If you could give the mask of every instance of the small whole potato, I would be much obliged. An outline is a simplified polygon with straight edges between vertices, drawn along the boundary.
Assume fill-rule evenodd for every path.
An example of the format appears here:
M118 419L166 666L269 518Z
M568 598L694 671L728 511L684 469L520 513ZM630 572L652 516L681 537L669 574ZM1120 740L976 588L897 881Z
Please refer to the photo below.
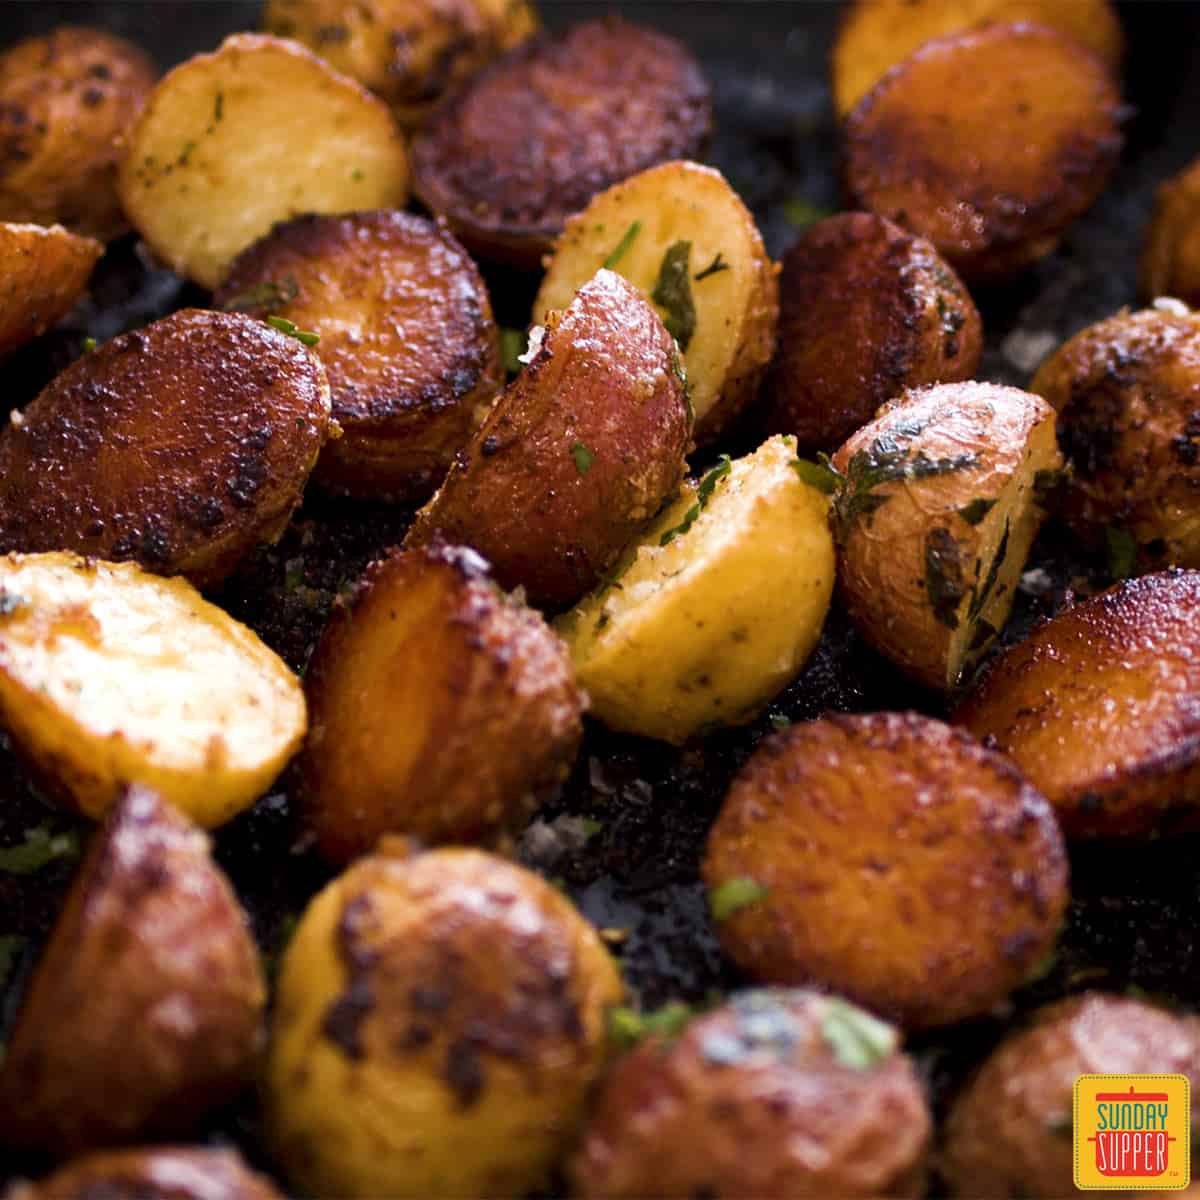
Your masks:
M1175 297L1200 308L1200 159L1197 159L1176 176L1159 187L1154 214L1147 232L1141 267L1143 293L1147 299L1163 296Z
M702 870L722 947L739 966L766 984L822 984L911 1029L926 1029L984 1014L1028 978L1054 945L1067 902L1067 858L1051 808L1008 761L959 730L912 712L835 716L791 726L767 741L737 775L710 834Z
M0 1142L61 1156L96 1147L191 1132L206 1114L232 1099L248 1080L260 1049L265 989L258 952L235 894L210 857L208 839L152 792L134 787L111 811L82 864L24 997L0 1067Z
M518 1197L544 1184L551 1169L575 1138L587 1097L605 1062L607 1009L623 997L620 975L596 933L556 888L509 862L475 850L448 849L413 855L407 843L387 838L375 855L362 859L320 893L305 912L285 954L279 979L266 1084L267 1125L277 1159L294 1185L306 1194L348 1197Z
M570 1169L574 1195L587 1198L661 1198L731 1200L745 1197L836 1198L922 1196L932 1122L913 1061L900 1050L897 1030L842 1000L812 992L776 989L740 992L718 1009L692 1021L675 1042L650 1039L619 1063L608 1077Z

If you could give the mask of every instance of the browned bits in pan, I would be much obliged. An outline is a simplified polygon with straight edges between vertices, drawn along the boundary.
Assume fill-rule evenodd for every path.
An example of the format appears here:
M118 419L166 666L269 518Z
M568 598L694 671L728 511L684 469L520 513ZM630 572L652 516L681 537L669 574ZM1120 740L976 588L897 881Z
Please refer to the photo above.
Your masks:
M1142 289L1147 299L1165 295L1175 297L1195 306L1200 306L1200 158L1160 187L1153 218L1149 227L1142 263Z

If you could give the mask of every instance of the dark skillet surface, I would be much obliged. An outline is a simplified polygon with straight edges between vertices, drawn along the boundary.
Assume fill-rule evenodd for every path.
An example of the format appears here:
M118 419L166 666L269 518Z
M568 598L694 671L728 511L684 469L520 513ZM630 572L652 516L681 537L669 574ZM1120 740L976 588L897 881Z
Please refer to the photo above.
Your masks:
M596 923L629 931L620 955L628 979L648 1008L676 998L699 1004L739 982L721 959L708 927L697 871L704 836L733 773L773 726L768 716L747 729L721 733L681 752L590 726L575 771L522 844L526 860L563 883ZM1004 290L977 296L988 335L982 377L1022 386L1036 364L1025 356L1136 300L1136 262L1156 183L1200 153L1200 78L1192 49L1200 43L1200 5L1140 1L1121 8L1129 42L1126 94L1133 107L1124 162L1109 191L1052 258ZM797 236L783 209L790 199L829 209L837 207L836 140L826 85L826 58L838 11L834 3L695 3L610 5L685 39L699 55L714 86L719 130L710 155L754 210L775 256ZM942 1107L962 1075L1029 1006L1089 986L1137 989L1200 1008L1200 965L1193 932L1200 924L1200 837L1167 836L1142 845L1076 848L1072 854L1074 900L1060 949L1047 974L993 1018L922 1037L915 1046ZM249 562L216 599L251 625L297 669L302 669L333 598L377 553L400 540L409 515L382 507L331 503L313 495L281 542ZM85 335L103 340L204 296L140 256L132 237L112 247L98 270L92 297L61 328L12 356L0 372L0 409L23 403L80 351ZM289 805L290 778L285 774L267 798L218 834L217 855L239 889L267 955L276 950L293 915L329 874L308 850ZM0 45L68 21L101 24L138 42L166 66L256 23L258 5L238 2L43 3L0 4ZM909 686L862 643L835 610L816 654L799 681L772 705L771 716L806 720L827 711L914 708L942 716L944 702ZM0 1029L7 1026L74 867L59 861L30 876L0 875L0 934L24 938L0 989ZM1042 596L1022 594L1006 636L1010 640L1062 603L1068 587L1087 589L1104 583L1104 564L1072 560L1069 539L1052 528L1042 536L1031 564L1046 569L1052 588ZM71 828L71 818L49 812L31 792L0 734L0 847L20 842L29 827ZM257 1161L253 1096L211 1124L207 1140L238 1140ZM500 321L524 325L532 292L529 280L489 276ZM542 1L546 22L555 27L604 11L602 5ZM603 823L589 838L574 817ZM2 1163L0 1182L12 1171L38 1163ZM750 432L721 449L748 449Z

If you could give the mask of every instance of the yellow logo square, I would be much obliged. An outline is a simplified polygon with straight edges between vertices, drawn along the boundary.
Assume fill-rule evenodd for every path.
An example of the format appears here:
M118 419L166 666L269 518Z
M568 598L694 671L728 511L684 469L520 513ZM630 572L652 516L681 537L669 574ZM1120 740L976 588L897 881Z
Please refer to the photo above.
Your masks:
M1188 1077L1177 1074L1090 1074L1077 1077L1074 1092L1074 1183L1079 1190L1182 1190L1188 1186L1190 1175L1190 1089Z

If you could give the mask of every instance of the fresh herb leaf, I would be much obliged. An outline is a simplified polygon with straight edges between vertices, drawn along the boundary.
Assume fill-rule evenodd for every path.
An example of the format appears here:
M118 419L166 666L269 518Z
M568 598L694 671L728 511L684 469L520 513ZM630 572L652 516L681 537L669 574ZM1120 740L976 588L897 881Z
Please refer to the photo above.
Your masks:
M855 1070L867 1070L888 1057L895 1051L899 1043L898 1033L894 1027L837 997L830 999L822 1025L822 1035L836 1058L842 1065Z
M226 312L246 312L264 315L273 314L295 299L299 293L299 286L294 277L289 276L280 281L267 280L231 298L223 307Z
M520 371L522 366L521 357L525 351L527 343L526 331L514 328L504 327L500 331L500 343L503 362L506 373L510 376L516 376Z
M1105 529L1105 541L1107 565L1110 578L1117 580L1128 578L1133 573L1136 563L1137 547L1133 535L1126 529L1111 526Z
M606 269L613 269L630 249L638 236L642 228L641 220L634 220L613 250L606 258L601 266Z
M996 499L976 498L958 510L959 515L971 526L977 526L996 504Z
M722 253L718 252L713 260L708 266L698 273L694 275L694 281L699 282L719 272L729 270L730 266L723 258Z
M0 588L0 616L9 615L27 603L26 598L16 593Z
M681 350L686 351L695 332L696 315L690 283L691 241L676 241L665 253L651 297L654 302L665 310L664 325L678 343Z
M585 476L591 468L595 457L594 453L582 442L575 442L570 449L577 470L580 476Z
M707 897L710 914L715 921L722 922L737 912L769 896L770 889L748 877L735 877L710 890Z
M966 591L961 553L958 544L947 528L939 526L930 530L925 543L925 588L935 619L951 630L957 629L960 622L958 612Z
M769 718L770 723L774 729L779 730L785 729L790 727L792 723L791 719L786 716L779 714L771 714Z
M274 328L283 333L294 338L309 347L315 346L320 340L320 335L316 333L302 330L292 322L284 318L274 315L266 317L266 322Z
M795 228L803 230L832 215L831 211L816 205L802 198L791 198L782 205L784 218Z
M62 859L72 860L78 858L81 852L80 835L76 829L54 834L43 824L26 831L25 840L17 845L0 849L0 871L15 875L33 874L52 862Z
M621 1048L630 1049L645 1038L655 1036L671 1039L677 1036L696 1015L696 1010L680 1001L673 1001L652 1013L643 1013L628 1007L616 1007L609 1010L608 1019L610 1037Z
M593 818L582 818L581 821L583 831L588 838L592 837L599 833L603 830L604 826L603 822Z
M84 338L82 346L82 350L84 354L88 354L92 353L99 347L99 342L95 337L89 336Z
M694 423L695 416L692 402L690 385L678 346L677 344L673 349L672 360L672 371L682 386L689 423Z
M681 523L661 534L659 546L666 546L676 538L687 533L706 507L718 483L731 472L731 461L728 454L720 455L720 461L704 476L697 489L695 502L687 511Z
M821 455L822 461L816 462L798 458L793 461L791 465L801 480L824 494L830 495L837 492L842 483L842 476L832 465L827 456Z

